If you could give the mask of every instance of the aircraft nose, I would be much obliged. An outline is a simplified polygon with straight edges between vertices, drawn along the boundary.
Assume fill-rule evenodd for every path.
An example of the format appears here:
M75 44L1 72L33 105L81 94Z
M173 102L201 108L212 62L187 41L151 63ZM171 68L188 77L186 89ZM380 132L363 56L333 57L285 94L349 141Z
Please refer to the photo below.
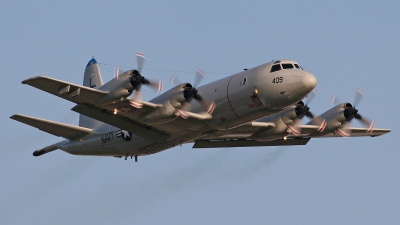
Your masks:
M302 80L303 80L303 84L307 90L308 89L310 91L314 89L315 88L317 84L317 80L315 76L313 74L306 72L308 73L304 74Z

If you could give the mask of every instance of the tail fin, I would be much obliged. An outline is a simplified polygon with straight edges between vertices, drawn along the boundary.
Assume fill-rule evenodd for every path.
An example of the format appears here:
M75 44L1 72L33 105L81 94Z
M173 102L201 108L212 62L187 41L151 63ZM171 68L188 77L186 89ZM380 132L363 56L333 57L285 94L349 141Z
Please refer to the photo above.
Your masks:
M85 70L84 74L83 85L89 87L96 89L97 89L103 85L103 82L102 77L97 62L93 57L88 63ZM99 121L86 116L81 114L79 120L79 126L89 128L94 128L103 123Z

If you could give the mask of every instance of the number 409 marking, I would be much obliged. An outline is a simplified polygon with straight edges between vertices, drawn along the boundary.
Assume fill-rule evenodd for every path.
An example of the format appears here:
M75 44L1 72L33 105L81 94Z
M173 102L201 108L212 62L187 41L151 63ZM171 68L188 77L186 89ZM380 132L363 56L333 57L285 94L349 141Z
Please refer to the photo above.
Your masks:
M283 77L276 77L275 79L274 77L272 83L276 83L274 84L279 83L283 83Z

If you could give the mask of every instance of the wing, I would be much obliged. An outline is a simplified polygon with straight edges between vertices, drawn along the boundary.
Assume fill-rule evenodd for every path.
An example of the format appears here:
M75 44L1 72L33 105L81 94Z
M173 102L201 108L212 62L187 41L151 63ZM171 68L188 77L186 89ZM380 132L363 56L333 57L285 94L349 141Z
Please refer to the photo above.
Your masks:
M44 76L38 76L36 77L30 78L23 81L22 80L22 84L27 84L34 87L54 95L63 98L67 100L78 104L81 103L94 103L108 94L108 92L95 89L67 82L48 77Z
M319 126L311 125L297 125L301 130L301 134L299 135L290 134L283 138L271 141L257 141L250 139L239 139L240 135L236 133L228 139L215 138L207 140L197 140L193 146L193 148L215 148L238 147L267 146L278 146L301 145L306 145L311 138L338 137L343 137L338 133L333 133L322 136L318 133ZM358 128L350 127L346 129L351 133L351 137L360 137L367 136L374 137L382 135L387 133L391 131L390 129L375 129L371 132L366 128Z
M375 137L380 136L387 133L391 132L391 129L375 129L371 132L368 132L368 128L355 128L351 127L347 129L350 131L351 135L350 137ZM321 137L343 137L339 134L334 132L326 135Z
M350 137L373 137L380 136L387 133L391 132L391 129L387 129L375 128L371 131L370 132L368 128L361 128L349 127L345 129L351 134ZM301 130L301 134L299 135L294 135L292 134L287 137L298 137L300 136L305 137L316 138L335 137L342 137L339 133L335 132L333 132L329 134L323 136L319 135L318 129L320 128L319 126L311 125L299 125L299 126Z
M142 109L138 109L130 105L130 100L128 99L111 105L101 106L83 104L79 104L72 108L72 110L79 113L111 125L119 128L125 130L132 132L132 133L150 140L161 141L168 139L170 135L162 130L153 127L141 122L138 118L144 115L157 108L162 107L162 105L155 104L151 103L144 103Z
M166 132L153 128L138 120L139 117L142 117L153 112L163 106L162 105L149 102L141 102L142 104L141 108L137 108L133 106L133 99L126 99L115 103L103 105L96 103L110 92L95 89L43 76L37 76L23 81L22 84L27 84L54 95L78 104L72 110L82 114L106 123L122 129L127 130L139 136L149 139L162 141L168 138L170 136Z
M10 117L10 118L15 120L26 124L37 128L48 133L71 140L77 139L86 135L92 132L93 131L92 129L76 126L62 123L43 119L28 116L16 114Z

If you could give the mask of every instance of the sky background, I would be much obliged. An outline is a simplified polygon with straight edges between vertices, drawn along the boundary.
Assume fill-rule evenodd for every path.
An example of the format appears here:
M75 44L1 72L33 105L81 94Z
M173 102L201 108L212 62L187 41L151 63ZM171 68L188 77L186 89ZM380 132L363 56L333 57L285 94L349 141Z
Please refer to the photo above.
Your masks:
M0 9L0 85L1 103L0 200L0 224L255 224L397 224L400 219L400 152L398 148L399 106L398 92L399 88L400 26L400 1L150 1L11 1L2 1ZM313 114L320 114L330 108L329 99L334 92L342 101L353 102L356 87L362 88L367 94L358 107L360 114L375 120L376 127L393 129L392 133L376 138L352 138L312 139L306 146L203 149L191 149L191 143L156 154L139 158L139 162L109 157L94 157L74 156L59 150L39 157L33 157L32 152L62 139L10 119L11 115L18 113L78 125L78 115L70 110L74 104L23 84L22 80L39 75L45 75L81 85L86 64L94 56L99 63L103 63L101 69L104 81L112 80L114 64L126 69L135 67L135 51L145 52L147 56L143 73L148 78L163 78L166 90L173 86L167 83L173 72L183 81L193 82L195 68L200 68L208 74L203 84L276 59L293 59L317 77L319 94L310 105ZM144 99L149 100L157 95L154 91L145 88ZM361 126L357 121L352 126Z

